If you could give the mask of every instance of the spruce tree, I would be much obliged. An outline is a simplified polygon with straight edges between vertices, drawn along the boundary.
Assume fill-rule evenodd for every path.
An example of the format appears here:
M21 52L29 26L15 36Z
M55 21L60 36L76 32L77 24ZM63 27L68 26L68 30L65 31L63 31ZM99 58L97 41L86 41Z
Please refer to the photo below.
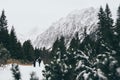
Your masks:
M115 50L114 41L113 39L110 39L114 37L113 25L113 21L111 17L111 12L108 5L106 5L106 7L105 11L104 11L101 6L99 13L98 14L99 21L98 24L98 28L97 32L98 38L95 42L90 39L90 36L86 36L82 43L82 45L83 49L82 47L83 54L85 54L89 57L87 59L83 59L79 60L77 69L78 73L77 78L76 76L76 80L92 80L90 79L95 80L117 80L115 79L119 80L119 76L116 74L118 73L117 69L119 68L119 64L117 58L115 56L117 51Z
M119 5L117 12L117 18L115 26L115 40L116 44L115 42L117 50L120 50L120 7Z
M57 49L59 45L59 39L57 38L55 42L53 44L51 54L51 58L52 60L57 51Z
M69 50L71 48L75 50L75 51L80 48L79 47L80 42L78 32L76 32L75 37L74 36L70 43Z
M94 64L95 58L97 54L96 53L96 45L95 41L92 40L90 36L91 35L86 34L86 29L85 29L84 33L83 36L84 34L84 39L83 40L80 44L79 46L81 47L78 49L76 56L75 54L76 61L76 65L74 69L76 74L75 76L75 80L88 80L92 79L93 80L97 80L97 74L95 74L95 71L93 65L94 67ZM75 50L74 52L76 52Z
M85 59L85 57L86 55L81 53L83 52L80 50L80 42L78 34L78 31L75 36L75 38L74 36L70 43L70 45L68 49L66 55L66 59L65 60L67 67L67 71L69 72L66 73L67 79L71 80L75 80L77 76L77 75L79 72L76 68L78 63L81 59Z
M20 67L16 64L12 64L12 68L11 69L14 79L15 80L21 80L21 74L19 68Z
M98 21L99 19L98 26L98 35L100 36L97 36L101 39L103 37L104 37L105 30L104 30L106 22L105 24L105 22L106 16L105 18L105 13L102 7L101 6L98 14Z
M106 37L106 41L111 49L115 48L112 46L114 46L113 37L113 21L111 12L109 7L107 3L106 5L105 13L106 15L106 21L105 28L104 28L106 32L105 34L104 32L105 36L103 37Z
M39 48L35 48L34 52L35 58L36 59L40 58L38 57L44 58L42 56L42 52Z
M9 46L9 36L7 28L8 26L7 27L7 22L5 14L5 11L3 9L0 19L0 43L3 43L4 47L6 47L8 50Z
M120 40L120 35L119 37L120 33L120 7L119 5L117 12L117 18L115 26L116 28L115 29L117 37L118 35L118 40Z
M117 12L117 21L116 19L115 29L113 30L115 30L114 34L115 38L114 36L114 43L115 41L114 45L115 43L115 49L117 53L116 57L118 60L120 65L120 59L119 61L120 57L120 7L119 5Z
M17 41L16 46L15 50L16 48L16 54L17 52L16 57L16 58L20 60L24 60L24 55L22 46L20 42L18 41Z
M17 58L18 54L17 53L17 48L16 50L17 46L17 37L16 36L14 27L12 25L12 28L10 32L9 41L10 45L9 43L9 50L12 58L18 59Z
M55 54L54 53L54 57L50 64L45 66L45 71L43 71L43 74L45 78L45 80L69 80L66 75L67 71L67 66L65 62L66 54L66 49L64 39L64 37L61 37L59 40L57 45L59 45L57 48L57 50Z
M25 58L25 60L29 61L33 61L35 57L34 54L34 49L32 45L30 40L28 40L24 42L23 45L23 50Z
M101 50L105 52L108 51L112 51L110 50L114 48L113 45L114 45L113 38L113 19L111 17L111 12L108 5L106 5L106 7L105 12L101 6L99 13L98 14L99 21L98 24L98 34L97 32L98 38L97 42L99 45L98 47L97 45L98 51L102 51Z

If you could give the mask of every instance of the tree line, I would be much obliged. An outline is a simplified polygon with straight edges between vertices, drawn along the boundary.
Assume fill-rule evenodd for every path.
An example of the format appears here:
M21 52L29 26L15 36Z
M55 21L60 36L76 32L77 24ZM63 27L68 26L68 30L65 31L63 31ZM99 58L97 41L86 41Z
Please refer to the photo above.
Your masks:
M24 63L31 63L32 61L40 56L42 52L42 50L37 48L34 48L33 45L32 45L30 40L26 40L22 45L18 39L17 40L16 33L13 25L10 31L6 28L8 28L8 24L6 23L8 23L5 15L5 11L3 10L1 15L0 18L0 54L1 52L0 57L0 65L2 64L6 64L9 59L13 59L18 60Z

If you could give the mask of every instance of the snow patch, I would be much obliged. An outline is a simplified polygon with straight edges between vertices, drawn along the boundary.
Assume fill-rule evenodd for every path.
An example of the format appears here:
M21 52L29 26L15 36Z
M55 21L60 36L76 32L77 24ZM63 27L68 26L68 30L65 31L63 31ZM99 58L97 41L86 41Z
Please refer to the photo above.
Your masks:
M30 78L30 74L31 72L35 72L37 77L40 79L38 80L42 80L43 79L42 70L44 70L45 64L44 66L43 60L40 65L40 68L38 62L36 66L37 67L29 66L19 65L19 67L21 74L22 80L29 80ZM13 76L12 78L13 74L12 76L12 71L10 70L12 66L12 64L8 64L10 65L6 65L6 67L2 68L4 67L0 67L0 72L1 76L0 74L0 80L13 80Z

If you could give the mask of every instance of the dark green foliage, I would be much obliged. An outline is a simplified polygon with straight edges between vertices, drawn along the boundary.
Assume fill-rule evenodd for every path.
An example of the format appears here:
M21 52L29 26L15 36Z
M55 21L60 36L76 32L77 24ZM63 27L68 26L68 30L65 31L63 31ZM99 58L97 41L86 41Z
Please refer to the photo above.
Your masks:
M61 54L61 58L65 58L63 56L66 52L65 40L63 36L62 35L59 41L59 46L58 47L60 50Z
M44 62L46 64L50 63L50 62L53 58L53 54L55 53L52 53L47 49L44 47L41 49L40 50L40 56L39 56Z
M16 45L16 51L17 55L16 53L16 59L21 60L25 59L24 58L24 54L22 46L20 42L18 41Z
M43 71L43 75L45 76L45 80L68 80L66 75L67 69L67 67L65 63L66 54L65 56L66 52L66 49L64 39L64 37L61 37L58 41L58 47L55 48L57 49L53 48L56 50L54 51L58 53L55 54L55 52L52 60L50 64L45 66L45 71ZM53 49L52 51L54 52Z
M100 49L104 49L104 51L109 51L110 49L114 49L114 42L113 37L114 39L113 34L113 19L110 17L112 17L111 12L108 5L106 5L106 7L105 12L102 8L101 6L99 13L98 14L99 19L98 26L98 34L97 32L98 36L98 40L97 43L101 45L98 46L101 48L97 48L101 50L97 50L100 51L102 50Z
M118 50L118 53L117 53L119 57L120 53L119 55L120 51L120 46L119 48L120 44L119 45L120 41L120 7L119 5L117 12L117 18L114 30L115 31L114 34L115 37L114 38L115 45L114 43L116 50Z
M115 27L117 28L115 28L116 34L117 35L119 36L119 40L120 38L119 34L120 36L120 7L119 5L117 12L117 18Z
M116 21L117 21L115 27L113 25L113 21L110 9L109 8L108 4L107 3L105 11L101 6L99 13L98 14L99 21L98 22L98 29L96 30L97 40L91 39L91 34L88 35L86 32L86 28L85 28L83 36L83 39L81 43L78 37L78 32L76 35L71 41L68 50L66 50L65 46L62 41L65 38L57 39L53 46L53 50L52 50L54 58L50 64L45 66L44 77L45 75L45 80L120 80L120 72L118 71L120 67L120 59L119 55L120 51L120 44L119 33L120 33L119 29L120 25L119 27L120 10L120 6L118 9L118 17Z
M36 47L34 51L35 59L39 59L37 58L42 57L42 50L41 50L37 48Z
M19 70L19 66L16 64L12 64L12 68L11 69L14 79L15 80L21 80L21 74Z
M8 50L9 40L9 36L7 28L8 26L7 27L7 22L4 10L3 9L0 19L0 43L4 43L3 44Z
M106 32L105 36L103 37L106 37L106 41L109 45L109 46L112 50L114 48L113 35L113 21L111 12L109 8L108 4L106 4L106 10L105 8L106 17L106 21L105 28L104 28ZM112 46L113 46L113 47L112 48Z
M9 54L11 59L16 59L22 61L26 60L24 61L30 61L31 62L34 58L38 58L40 56L44 56L42 54L43 52L41 50L37 49L35 49L35 53L34 55L34 50L33 46L32 46L30 41L29 40L24 42L22 46L21 44L18 40L16 36L15 30L13 26L11 30L9 35L8 31L7 27L8 27L6 18L5 13L5 11L3 10L1 15L0 18L0 45L2 43L5 48L9 51L8 56Z
M18 57L16 48L17 46L17 39L14 28L13 26L10 33L9 41L10 45L9 43L9 50L12 58L13 58L17 59L17 55Z
M34 54L34 49L32 45L30 40L28 40L24 42L23 45L24 56L25 60L32 61L33 61L35 57Z
M10 56L9 52L6 48L5 49L1 43L0 45L0 66L6 64L8 59L10 58Z
M80 42L78 32L75 34L75 38L74 36L72 40L71 40L69 48L67 50L65 61L66 64L68 68L67 69L68 72L66 74L68 80L74 80L76 78L77 74L76 70L74 69L78 66L76 66L77 63L80 59L81 50L79 49L80 47Z
M106 22L105 23L106 16L105 18L105 13L102 7L101 6L98 14L99 18L98 16L99 20L98 25L98 31L99 29L98 34L101 39L104 35L105 33L105 30L104 30ZM102 32L101 33L101 31L102 31ZM104 33L103 34L103 32L104 32Z
M111 12L107 4L106 7L105 12L102 8L101 6L98 16L99 17L98 28L97 32L98 38L96 41L92 41L88 35L83 41L82 44L84 54L86 54L87 53L89 57L88 59L89 63L93 63L91 65L85 64L83 61L83 59L78 63L82 65L82 67L81 65L79 69L78 67L78 71L80 72L77 78L75 79L80 80L86 80L84 79L90 80L88 79L96 80L100 79L101 80L117 80L115 79L119 80L120 75L119 77L117 74L117 71L116 71L120 66L118 62L119 62L118 57L116 57L117 50L116 49L116 48L114 44L119 44L115 42L113 38L115 37L114 33L113 20L111 17ZM87 77L83 76L86 75L87 75ZM86 60L85 62L87 62Z
M57 38L52 47L52 51L50 52L55 53L59 45L58 46L59 40L58 38Z
M73 49L75 51L79 48L80 42L78 32L74 35L76 36L71 40L69 49Z

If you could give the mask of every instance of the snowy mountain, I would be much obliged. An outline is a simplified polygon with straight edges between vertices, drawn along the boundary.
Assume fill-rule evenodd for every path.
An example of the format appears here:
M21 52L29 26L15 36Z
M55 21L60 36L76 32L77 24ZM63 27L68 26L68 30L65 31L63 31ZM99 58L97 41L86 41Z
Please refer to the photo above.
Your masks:
M24 35L23 34L17 33L17 37L20 42L23 43L26 39Z
M98 17L97 18L98 13L98 9L94 9L93 7L89 8L80 10L77 10L73 11L65 17L52 24L46 31L39 35L37 37L33 44L34 44L34 46L38 47L42 48L40 47L44 47L48 48L52 47L53 44L57 38L57 37L59 38L60 36L64 36L65 38L66 43L69 44L70 40L74 37L76 32L80 33L79 34L79 37L82 38L82 34L84 31L85 26L87 30L87 34L89 34L93 32L94 32L97 27Z
M17 33L17 37L20 42L22 43L27 40L31 40L32 44L33 42L37 36L39 32L39 28L37 27L35 27L30 30L30 31L23 35L24 34Z

